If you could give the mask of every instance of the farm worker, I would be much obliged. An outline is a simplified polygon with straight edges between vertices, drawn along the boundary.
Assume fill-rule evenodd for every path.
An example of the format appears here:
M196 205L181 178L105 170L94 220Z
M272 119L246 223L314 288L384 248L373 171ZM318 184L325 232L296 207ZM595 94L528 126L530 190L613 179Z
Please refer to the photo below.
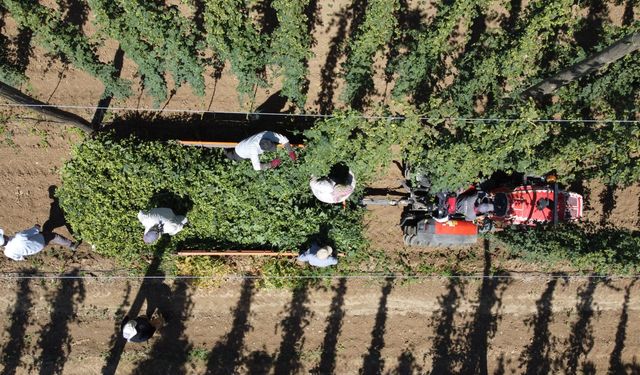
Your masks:
M327 246L321 247L314 242L309 249L302 254L298 256L297 260L301 262L308 262L311 266L320 267L326 267L338 264L338 259L332 256L333 250L331 246Z
M471 194L464 194L457 197L456 202L456 213L464 215L466 221L474 221L477 217L494 211L494 206L483 192L477 192L477 191Z
M4 245L4 255L16 261L24 261L26 256L32 255L41 252L49 243L63 246L75 251L78 244L58 234L51 232L41 232L40 224L35 226L17 233L13 237L5 236L4 231L0 228L0 245Z
M341 180L334 177L329 177L319 178L312 176L309 184L313 194L321 202L334 204L346 201L355 189L356 181L354 174L349 169L347 178Z
M164 318L159 314L155 314L150 321L146 316L139 316L135 319L131 319L127 316L125 316L121 324L121 335L129 342L141 343L150 339L156 331L161 329L164 325Z
M263 131L243 140L234 148L225 149L224 152L228 159L239 161L245 159L250 159L254 170L263 170L278 167L282 161L278 158L273 159L268 163L260 163L259 156L265 152L275 151L278 144L282 144L288 153L291 160L296 161L296 155L292 148L287 137L277 133L269 131Z
M185 216L175 215L172 209L168 208L154 208L148 211L140 211L138 214L138 220L141 222L145 229L143 239L146 244L152 244L157 241L162 234L168 234L172 236L180 232L188 221Z

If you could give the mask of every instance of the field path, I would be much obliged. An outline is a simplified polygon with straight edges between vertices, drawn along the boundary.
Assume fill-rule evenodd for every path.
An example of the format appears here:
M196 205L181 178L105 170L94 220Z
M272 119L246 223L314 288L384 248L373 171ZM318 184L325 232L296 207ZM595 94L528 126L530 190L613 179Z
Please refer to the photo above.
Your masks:
M636 373L640 370L637 355L640 351L638 316L640 309L640 285L629 279L608 280L581 278L532 277L527 278L431 279L401 283L397 280L336 279L321 286L301 287L292 291L256 289L253 280L230 281L215 289L194 289L179 281L150 283L142 290L148 304L160 306L170 320L166 328L146 344L127 344L118 362L105 367L119 374L142 373L168 374L233 373L393 373L585 373ZM5 292L0 300L0 320L3 325L2 356L5 373L29 373L39 370L61 370L66 374L99 374L105 365L115 325L140 287L139 280L70 279L60 282L24 279L2 282Z

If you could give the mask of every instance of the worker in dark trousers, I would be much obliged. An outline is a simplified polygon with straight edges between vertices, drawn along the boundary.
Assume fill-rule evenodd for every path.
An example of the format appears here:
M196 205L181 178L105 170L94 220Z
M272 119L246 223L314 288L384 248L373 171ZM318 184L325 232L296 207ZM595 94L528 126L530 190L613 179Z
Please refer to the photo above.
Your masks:
M164 326L164 318L157 312L150 321L146 316L139 316L134 319L131 319L126 315L121 325L121 332L123 337L129 342L141 343L150 339L156 331Z

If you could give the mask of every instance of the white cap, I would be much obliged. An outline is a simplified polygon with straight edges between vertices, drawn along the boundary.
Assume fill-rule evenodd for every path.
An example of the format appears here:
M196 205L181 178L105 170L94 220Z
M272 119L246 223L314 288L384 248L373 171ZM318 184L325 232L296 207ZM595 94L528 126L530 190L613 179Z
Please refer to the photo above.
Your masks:
M136 321L134 320L129 320L125 325L122 333L123 337L129 341L132 338L137 334L136 325Z
M4 230L0 228L0 246L3 246L5 244L4 237Z
M330 246L325 246L317 250L316 254L315 254L318 259L326 259L332 254L333 250Z

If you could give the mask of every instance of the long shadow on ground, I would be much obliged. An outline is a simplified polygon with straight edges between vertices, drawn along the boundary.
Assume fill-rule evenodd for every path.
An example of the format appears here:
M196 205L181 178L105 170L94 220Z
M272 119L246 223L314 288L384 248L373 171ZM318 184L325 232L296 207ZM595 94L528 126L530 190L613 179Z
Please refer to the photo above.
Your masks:
M11 324L6 330L9 339L2 345L2 353L0 357L4 367L2 375L11 375L15 374L17 369L20 365L20 359L25 348L25 339L27 327L31 318L31 308L33 304L30 285L31 279L27 278L19 279L16 295L16 299L10 319Z
M566 343L567 347L562 356L562 363L558 362L554 364L557 372L559 366L568 373L577 373L580 364L582 373L595 373L594 364L590 361L585 360L581 363L579 363L581 357L586 357L593 347L594 343L592 320L594 314L593 303L593 295L600 280L595 277L591 277L586 286L579 289L578 294L579 299L575 309L578 313L578 318L571 326L570 330L571 334Z
M488 374L488 356L489 340L495 335L498 322L501 318L500 311L502 295L509 282L509 278L502 278L498 275L493 275L491 271L491 255L489 251L489 242L486 238L484 241L484 252L485 262L482 283L479 292L479 297L478 306L475 313L473 321L465 326L463 333L467 341L463 347L463 353L464 358L462 362L461 373L468 374L479 374L484 375ZM496 308L496 313L491 312Z
M128 313L129 317L134 318L139 315L145 301L147 301L147 306L158 306L163 304L157 300L161 295L156 294L158 288L165 288L163 275L158 272L166 244L168 240L165 236L157 247L150 265L145 273L145 277L132 303ZM103 374L115 374L127 341L122 336L120 330L121 320L122 316L118 314L114 326L114 330L109 343L110 348L101 372ZM120 311L124 311L124 307L127 306L130 290L128 285L126 295L121 307Z
M382 288L382 292L374 325L371 335L372 339L368 349L368 353L364 356L362 368L360 372L364 374L381 374L384 369L385 362L381 355L381 352L385 345L384 336L386 330L387 310L387 305L388 297L393 287L393 279L387 278Z
M317 119L312 117L299 117L285 114L275 115L258 114L254 115L213 113L204 114L163 116L156 114L134 113L128 113L115 119L112 123L105 125L104 131L114 131L116 138L126 138L132 135L144 140L157 140L161 141L174 140L222 141L237 142L256 133L267 130L278 132L288 137L291 143L302 143L302 135L297 133L311 128Z
M282 337L281 342L275 362L274 369L274 374L288 374L301 372L302 366L299 349L304 345L304 329L309 323L308 319L311 313L306 306L308 302L309 282L303 282L294 288L292 298L287 310L290 313L280 323L282 330Z
M335 294L331 302L329 315L326 320L326 325L324 333L324 339L322 345L322 351L319 364L311 373L320 374L328 374L335 373L337 344L338 338L341 332L345 314L344 305L344 297L347 291L346 282L346 278L340 278L337 285L333 287Z
M615 345L610 356L609 368L608 373L612 375L617 374L629 373L627 369L633 370L630 372L636 374L640 373L640 365L633 363L626 365L622 362L622 354L626 337L626 330L629 317L628 310L631 290L637 281L637 279L633 279L625 288L624 300L616 333Z
M526 347L520 358L520 369L526 366L525 373L529 375L540 374L548 374L551 370L551 360L550 355L555 352L551 333L549 329L549 325L552 319L552 305L553 295L559 280L557 276L548 281L546 288L540 298L536 302L536 314L525 323L533 328L533 336L530 343Z
M38 347L42 348L40 358L36 363L39 367L39 374L59 374L63 373L64 365L71 350L71 346L72 338L69 333L69 323L76 317L76 303L81 303L85 297L85 291L83 281L79 276L79 271L76 269L65 275L70 278L62 279L52 302L52 309L50 315L50 320L39 332L40 337L38 341ZM35 372L35 368L31 371Z
M207 369L207 374L236 374L241 362L245 336L252 328L249 322L250 309L255 290L253 279L244 279L240 296L234 312L234 317L231 331L219 342L215 345L208 356Z
M431 351L432 355L432 367L431 374L435 375L452 373L452 367L455 361L453 359L454 351L454 344L456 340L456 334L454 324L454 319L459 306L464 285L457 278L450 278L446 294L437 298L439 306L437 315L434 315L432 321L435 325L435 339L434 337Z
M187 373L186 365L192 346L185 334L185 323L190 316L193 305L188 283L181 281L174 281L173 290L169 290L167 284L156 284L157 288L153 292L156 296L153 301L158 305L147 304L147 316L151 316L154 311L160 312L166 321L165 327L158 332L150 352L146 360L142 361L132 373L137 374L158 374L175 375Z

